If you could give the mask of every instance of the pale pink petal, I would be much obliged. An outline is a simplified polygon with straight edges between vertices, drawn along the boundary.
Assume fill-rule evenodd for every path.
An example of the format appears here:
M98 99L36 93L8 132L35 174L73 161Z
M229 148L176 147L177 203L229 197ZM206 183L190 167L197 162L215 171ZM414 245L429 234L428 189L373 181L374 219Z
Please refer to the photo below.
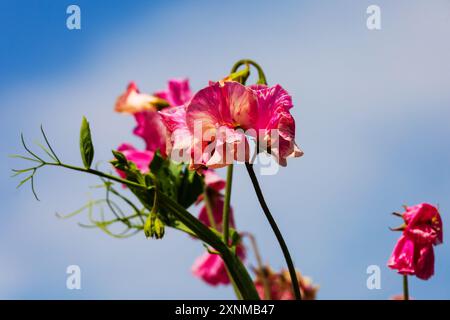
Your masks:
M248 143L247 138L244 133L239 132L235 130L224 127L222 127L218 130L215 141L210 145L215 147L214 148L209 159L206 163L207 168L219 168L224 167L231 164L236 160L241 162L245 162L249 160L249 147Z
M186 111L184 106L178 106L165 109L159 112L160 115L167 129L167 135L166 139L167 143L167 153L171 159L175 161L188 163L190 161L192 150L192 135L187 126L186 121Z
M115 106L115 111L118 112L135 114L133 113L144 111L157 111L155 106L159 100L157 97L146 94L140 93L139 90L134 82L130 82L127 89L125 93L118 97Z

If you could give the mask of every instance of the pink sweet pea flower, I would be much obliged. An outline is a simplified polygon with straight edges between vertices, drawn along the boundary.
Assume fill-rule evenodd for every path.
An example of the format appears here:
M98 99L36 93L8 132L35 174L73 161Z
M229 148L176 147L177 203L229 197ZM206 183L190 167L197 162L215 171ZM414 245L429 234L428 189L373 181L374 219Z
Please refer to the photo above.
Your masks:
M195 168L202 166L213 168L220 168L232 163L233 160L248 161L248 141L243 131L238 129L248 130L257 119L257 100L252 90L236 82L216 82L196 93L186 107L186 120L187 126L193 136L193 161L192 166Z
M397 270L400 274L407 275L415 275L419 278L425 280L429 279L434 273L434 251L433 246L437 245L443 242L443 235L442 220L436 207L426 203L424 203L410 207L406 207L406 211L402 215L406 225L401 236L396 245L388 262L389 268Z
M145 150L144 151L138 150L133 146L129 144L124 143L119 146L117 150L123 154L128 161L135 163L137 168L143 173L149 172L149 166L153 158L154 154L153 152ZM126 177L123 171L115 169L121 177L124 178Z
M210 285L215 286L222 284L225 285L230 284L230 280L228 276L225 264L219 254L214 254L207 252L197 258L192 267L192 271L196 277L200 278ZM241 259L245 259L245 252L242 246L237 246L237 254Z
M170 143L173 156L180 158L180 150L182 153L184 162L190 159L191 168L196 169L204 167L218 168L231 164L234 160L243 161L249 161L249 148L247 136L258 139L260 147L265 147L277 160L282 166L286 165L288 157L298 157L303 154L295 143L295 122L289 110L292 106L292 100L288 93L280 86L269 87L260 85L248 87L233 81L219 81L210 85L196 93L192 99L183 106L164 110L160 112L171 136Z
M137 112L146 111L157 111L156 105L160 99L155 96L150 95L141 93L134 82L130 82L125 93L122 94L117 100L115 106L115 111L122 113L129 113L133 114Z

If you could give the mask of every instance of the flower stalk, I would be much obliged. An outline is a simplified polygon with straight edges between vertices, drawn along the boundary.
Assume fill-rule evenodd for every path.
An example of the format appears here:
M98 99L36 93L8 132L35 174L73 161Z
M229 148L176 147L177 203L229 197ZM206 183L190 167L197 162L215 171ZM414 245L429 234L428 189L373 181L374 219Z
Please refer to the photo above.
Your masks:
M294 265L290 254L288 248L280 231L267 205L255 173L253 169L253 165L249 163L245 163L246 167L251 180L253 185L258 199L265 215L276 237L281 248L288 267L289 273L292 280L292 284L294 293L296 300L301 300L301 295L298 281Z
M403 275L403 292L404 300L409 300L409 292L408 281L408 277L407 275Z
M228 245L229 243L229 237L230 217L230 213L231 191L232 187L233 171L233 164L230 164L227 168L227 175L226 184L225 195L223 211L222 227L223 231L223 239L224 243Z

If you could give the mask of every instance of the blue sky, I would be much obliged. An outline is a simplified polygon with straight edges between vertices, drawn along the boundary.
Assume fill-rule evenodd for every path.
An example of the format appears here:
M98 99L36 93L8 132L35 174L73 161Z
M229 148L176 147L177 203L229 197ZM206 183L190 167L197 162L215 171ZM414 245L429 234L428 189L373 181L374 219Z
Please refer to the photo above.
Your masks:
M132 135L133 119L113 113L114 100L130 80L135 80L143 91L151 92L163 88L169 77L189 76L194 90L224 76L236 60L245 57L253 58L264 67L269 83L280 83L293 94L295 107L292 111L297 123L297 142L305 152L305 157L293 160L276 175L261 177L261 185L300 270L320 285L319 299L384 299L401 292L401 277L385 266L398 235L387 230L399 222L389 214L403 205L426 201L440 205L445 230L449 228L450 196L450 90L450 42L450 5L448 1L438 0L431 5L423 1L320 1L248 1L127 1L3 1L0 5L0 87L2 130L1 166L4 174L0 184L3 202L0 229L0 298L49 299L105 298L172 299L233 298L232 289L225 287L211 288L192 276L189 268L203 249L198 243L170 230L162 241L146 240L142 234L127 240L112 239L98 231L82 229L76 225L83 217L60 221L53 213L73 211L97 193L87 187L97 182L94 178L54 169L45 169L37 175L37 188L42 202L36 202L28 188L16 189L9 170L22 164L6 155L20 152L19 134L23 131L30 142L39 137L39 125L43 123L57 151L66 162L79 164L77 137L81 116L86 115L91 123L98 161L110 159L110 150L125 141L139 145L140 141ZM263 252L263 258L277 270L284 266L282 255L260 210L244 168L237 166L232 200L239 229L255 233ZM444 237L444 244L436 248L436 274L430 281L410 280L411 296L421 299L450 299L450 254ZM66 8L71 3L79 4L82 12L82 30L70 31L65 28ZM370 32L366 27L366 7L375 3L382 8L382 30ZM78 264L82 271L82 290L66 290L66 266ZM373 264L381 266L381 290L367 290L366 285L366 267Z

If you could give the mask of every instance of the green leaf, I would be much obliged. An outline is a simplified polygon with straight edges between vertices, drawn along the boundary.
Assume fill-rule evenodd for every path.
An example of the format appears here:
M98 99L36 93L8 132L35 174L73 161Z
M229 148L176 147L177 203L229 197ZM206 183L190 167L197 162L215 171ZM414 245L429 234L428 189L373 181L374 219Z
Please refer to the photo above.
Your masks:
M179 182L179 178L177 175L178 169L174 163L171 167L171 161L163 158L159 151L157 151L154 156L153 160L150 164L150 171L153 173L157 180L159 190L165 194L173 200L177 200L177 196L178 190L177 186Z
M185 164L174 162L168 159L164 159L158 151L154 157L150 165L150 170L156 177L160 186L160 190L172 199L176 201L185 208L189 207L196 201L198 197L203 191L203 178L194 171L189 170Z
M199 175L196 171L191 171L185 166L182 172L181 181L178 187L178 197L177 201L185 208L189 208L198 198L199 195L203 193L204 188L204 184L203 177Z
M88 169L91 167L94 156L94 147L92 141L90 127L88 122L86 118L84 117L83 116L80 132L80 150L83 163L86 169Z

